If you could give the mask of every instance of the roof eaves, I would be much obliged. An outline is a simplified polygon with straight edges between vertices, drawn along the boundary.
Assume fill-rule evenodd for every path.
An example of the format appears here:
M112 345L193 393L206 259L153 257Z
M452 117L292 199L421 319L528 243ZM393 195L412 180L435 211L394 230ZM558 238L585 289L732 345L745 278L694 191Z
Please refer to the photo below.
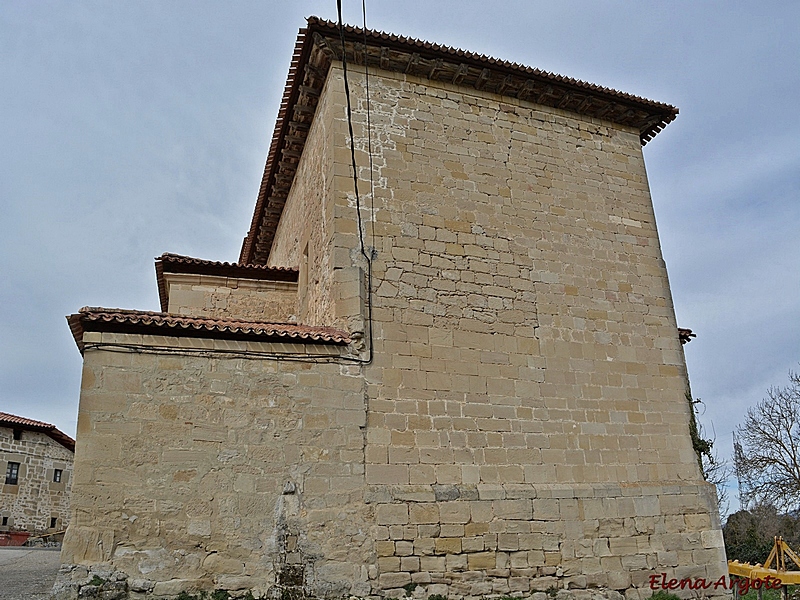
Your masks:
M582 81L479 54L379 31L344 25L345 45L343 50L336 23L311 16L308 25L299 32L249 232L243 242L239 262L267 264L277 227L298 163L280 156L292 145L285 143L288 137L299 140L301 153L310 123L313 119L316 99L302 98L301 90L320 90L331 60L339 60L343 51L353 63L406 72L415 75L474 87L638 128L643 146L677 116L679 110L672 106ZM308 109L297 115L295 107L300 98ZM313 55L318 56L315 65L308 62ZM297 129L289 135L293 126Z
M74 339L82 353L84 349L83 334L88 331L123 333L149 333L174 337L192 337L259 341L278 340L302 343L346 345L351 341L348 333L331 327L316 327L301 325L230 319L216 319L184 316L158 312L92 307L84 307L77 313L67 317Z
M155 259L155 266L160 305L162 312L168 312L169 297L165 273L208 275L233 278L294 283L298 282L298 270L294 268L268 267L263 265L234 263L208 260L170 253L165 253Z
M74 452L75 448L75 440L66 434L57 429L55 425L2 412L0 412L0 426L39 432L44 433L69 450Z

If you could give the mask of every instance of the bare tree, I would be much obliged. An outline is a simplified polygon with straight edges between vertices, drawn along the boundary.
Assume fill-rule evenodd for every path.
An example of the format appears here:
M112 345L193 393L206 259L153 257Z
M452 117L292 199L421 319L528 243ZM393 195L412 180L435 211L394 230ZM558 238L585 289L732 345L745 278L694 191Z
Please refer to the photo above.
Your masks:
M780 510L789 511L800 509L800 374L789 372L789 385L783 388L772 387L767 392L767 397L748 410L744 422L736 428L734 465L740 488L740 501L743 506L771 505Z

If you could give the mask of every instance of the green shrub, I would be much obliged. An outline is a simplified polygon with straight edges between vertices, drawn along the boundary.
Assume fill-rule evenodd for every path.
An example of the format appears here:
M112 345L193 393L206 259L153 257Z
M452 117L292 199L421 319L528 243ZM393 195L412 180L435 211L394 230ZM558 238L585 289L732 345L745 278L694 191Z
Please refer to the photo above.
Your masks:
M660 591L654 593L649 600L681 600L681 598L675 594L673 594L663 590L658 590Z

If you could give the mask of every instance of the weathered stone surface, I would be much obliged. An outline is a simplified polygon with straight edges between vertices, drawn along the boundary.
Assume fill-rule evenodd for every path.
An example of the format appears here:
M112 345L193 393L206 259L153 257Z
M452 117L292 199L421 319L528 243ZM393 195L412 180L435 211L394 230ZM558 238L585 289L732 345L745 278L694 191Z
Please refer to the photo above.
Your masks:
M233 318L245 320L256 320L287 323L296 321L297 284L293 283L203 275L189 275L170 273L164 275L169 302L168 312L183 315L217 318Z

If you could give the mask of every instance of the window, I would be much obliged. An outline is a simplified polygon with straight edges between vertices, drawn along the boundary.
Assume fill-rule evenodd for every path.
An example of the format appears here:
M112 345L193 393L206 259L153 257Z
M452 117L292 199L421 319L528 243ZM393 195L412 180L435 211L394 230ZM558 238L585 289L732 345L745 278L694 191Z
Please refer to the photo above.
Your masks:
M60 469L56 469L54 470L53 481L59 484L62 480L62 475L63 471Z
M2 518L2 526L7 526L8 524L8 518L9 517L5 516L3 517Z
M20 463L13 462L9 462L7 468L6 475L5 484L10 485L18 485L18 479Z
M57 522L57 517L51 517L50 522L50 527L51 529L56 528Z
M13 439L18 441L21 440L22 436L22 430L18 429L14 429L13 432Z

